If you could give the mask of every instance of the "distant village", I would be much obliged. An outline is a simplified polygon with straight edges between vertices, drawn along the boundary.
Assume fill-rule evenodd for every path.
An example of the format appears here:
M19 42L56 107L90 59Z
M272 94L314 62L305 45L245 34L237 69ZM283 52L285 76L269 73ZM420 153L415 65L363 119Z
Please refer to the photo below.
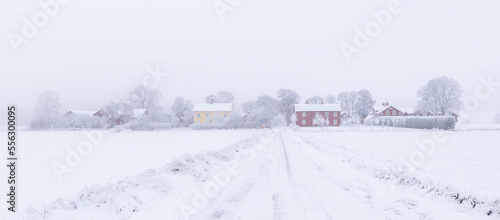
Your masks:
M338 126L342 125L342 120L350 118L347 113L343 113L339 104L312 104L308 102L304 104L294 104L294 111L296 119L295 124L300 127ZM249 112L233 112L233 103L212 103L204 103L194 104L193 113L194 124L208 124L215 123L220 119L226 119L232 114L241 114L244 122L248 116ZM104 120L115 125L122 125L131 121L148 117L148 111L145 109L133 109L127 114L120 113L117 117L111 118L104 110L94 111L71 110L64 114L64 118L69 119L81 116L94 117ZM395 117L418 116L443 116L440 114L434 114L431 112L422 112L410 107L396 107L389 104L389 102L385 102L380 106L374 106L372 113L365 118L360 118L360 123L370 120L376 117ZM452 116L457 123L458 121L458 115L450 111L448 115ZM263 123L263 127L267 126Z
M418 105L414 107L395 106L386 101L377 106L369 90L343 92L337 95L317 96L311 97L303 101L297 92L289 89L280 89L275 98L267 95L260 96L255 100L244 102L240 109L236 111L233 104L235 99L232 93L228 91L220 91L215 95L208 95L203 103L194 103L181 97L176 98L169 111L165 111L161 105L162 93L157 89L140 85L135 88L123 99L111 101L102 108L94 111L82 110L71 110L61 115L60 111L61 105L57 93L50 91L45 92L38 98L36 106L36 116L30 123L31 129L100 128L121 127L125 129L142 130L166 129L180 127L190 127L194 129L262 128L286 126L311 127L335 127L343 125L351 125L362 124L374 126L394 126L429 129L436 128L452 129L460 118L454 111L460 109L461 103L460 98L462 91L459 83L455 80L445 76L431 80L417 93L420 99Z

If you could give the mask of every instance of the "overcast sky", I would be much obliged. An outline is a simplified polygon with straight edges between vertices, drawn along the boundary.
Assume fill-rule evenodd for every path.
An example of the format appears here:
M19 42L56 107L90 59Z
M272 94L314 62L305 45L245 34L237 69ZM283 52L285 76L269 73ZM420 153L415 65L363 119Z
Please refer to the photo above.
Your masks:
M33 16L42 10L37 1L4 1L0 11L0 72L2 76L0 98L2 107L12 103L19 105L20 121L26 124L31 118L36 97L45 90L54 90L59 94L63 113L70 109L97 110L107 102L127 93L142 82L147 73L146 67L159 65L161 70L172 73L159 87L164 96L162 104L168 111L175 96L182 96L196 103L203 102L205 97L220 90L230 90L235 96L237 105L261 95L275 95L279 88L288 88L298 91L303 99L316 95L338 94L344 91L370 89L378 105L382 101L401 106L414 106L417 101L416 91L432 78L447 75L460 81L464 89L464 96L470 95L479 84L478 77L492 74L500 80L500 2L496 0L465 1L461 0L401 0L399 14L393 14L389 24L382 28L378 36L370 37L370 44L352 57L348 63L339 46L342 42L353 44L356 27L361 29L377 20L370 13L389 9L388 0L372 0L311 0L307 1L287 0L244 0L231 11L224 14L224 22L219 18L211 0L185 1L160 0L122 1L73 0L61 7L26 45L21 45L17 54L8 37L10 33L22 36L23 18L33 21ZM481 103L481 110L500 111L500 87L492 98ZM220 0L224 4L232 1ZM6 117L0 117L3 123Z

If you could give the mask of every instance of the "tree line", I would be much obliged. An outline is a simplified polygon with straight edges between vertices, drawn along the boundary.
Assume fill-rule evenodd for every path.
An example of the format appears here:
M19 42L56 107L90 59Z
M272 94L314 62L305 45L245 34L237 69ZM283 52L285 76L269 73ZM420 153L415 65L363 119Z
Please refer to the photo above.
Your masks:
M193 125L194 120L193 103L181 97L176 97L168 112L160 105L163 99L162 94L158 89L141 85L136 87L121 99L109 101L100 109L105 117L91 117L87 115L75 115L71 117L61 117L61 103L57 93L53 91L43 92L36 101L34 117L29 126L34 129L94 128L109 128L119 126L127 128L140 130L176 128L181 127L191 127L196 129L207 128L250 128L288 126L295 123L294 105L300 103L302 99L297 92L289 89L280 89L274 97L266 95L260 96L255 100L244 102L241 107L242 112L234 112L227 118L217 118L210 125ZM419 99L416 110L444 115L451 111L459 111L462 104L460 98L462 93L461 84L457 80L443 76L428 81L416 94ZM368 115L373 114L375 102L370 91L363 89L358 91L346 91L335 96L330 94L324 97L316 96L305 99L303 103L316 104L339 104L343 115L342 123L356 124ZM235 98L230 91L220 91L216 94L211 94L205 97L205 103L234 103ZM125 116L131 116L135 109L146 109L148 116L135 120Z

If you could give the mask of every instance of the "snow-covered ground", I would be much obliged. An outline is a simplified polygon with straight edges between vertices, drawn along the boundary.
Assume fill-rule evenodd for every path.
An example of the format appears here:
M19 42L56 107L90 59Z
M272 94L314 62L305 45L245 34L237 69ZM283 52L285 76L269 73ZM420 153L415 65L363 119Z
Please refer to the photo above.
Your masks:
M57 177L52 167L53 162L57 162L66 165L66 158L70 148L76 150L78 144L89 140L82 131L31 131L21 130L18 135L19 145L18 151L19 159L19 170L18 212L23 213L30 206L39 207L42 202L47 203L53 201L59 197L66 197L75 195L85 187L90 187L118 181L128 176L132 176L151 168L158 168L185 154L194 154L206 151L211 151L225 147L230 144L255 134L258 130L197 131L187 130L174 130L154 132L138 132L126 131L122 132L102 131L102 142L93 148L89 155L82 157L81 163L73 169L72 173L65 173L61 182ZM0 184L3 190L7 188L3 180ZM98 131L90 131L91 134Z
M25 148L22 152L24 173L19 177L35 181L21 185L20 210L23 218L30 219L277 219L491 219L500 218L500 130L481 130L429 131L423 130L361 127L355 128L342 127L325 129L312 128L300 129L201 131L182 130L178 131L105 133L101 147L96 149L62 182L58 182L50 167L53 160L64 160L64 145L75 145L83 135L78 132L23 132L20 137ZM28 204L33 207L24 212Z

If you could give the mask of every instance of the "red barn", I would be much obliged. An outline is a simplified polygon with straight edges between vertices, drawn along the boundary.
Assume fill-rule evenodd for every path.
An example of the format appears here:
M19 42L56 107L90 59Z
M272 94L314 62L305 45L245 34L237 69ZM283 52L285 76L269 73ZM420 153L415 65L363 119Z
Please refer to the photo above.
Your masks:
M320 126L313 123L315 118L322 118L327 126L339 126L341 123L341 110L340 105L336 104L295 104L294 106L297 120L296 124L301 127L307 127Z

